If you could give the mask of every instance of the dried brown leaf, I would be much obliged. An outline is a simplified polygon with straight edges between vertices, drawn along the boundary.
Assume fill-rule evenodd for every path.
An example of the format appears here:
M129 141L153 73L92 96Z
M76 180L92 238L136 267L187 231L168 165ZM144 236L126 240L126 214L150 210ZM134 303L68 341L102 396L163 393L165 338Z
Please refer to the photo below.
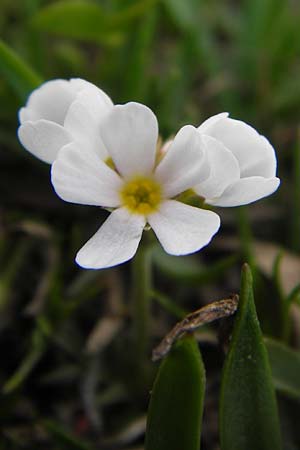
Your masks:
M214 302L207 305L187 315L182 321L178 322L168 334L164 338L161 342L153 351L151 360L156 361L164 357L170 350L174 342L185 333L192 332L202 325L206 324L218 319L232 315L236 311L239 299L238 295L234 295L230 298Z

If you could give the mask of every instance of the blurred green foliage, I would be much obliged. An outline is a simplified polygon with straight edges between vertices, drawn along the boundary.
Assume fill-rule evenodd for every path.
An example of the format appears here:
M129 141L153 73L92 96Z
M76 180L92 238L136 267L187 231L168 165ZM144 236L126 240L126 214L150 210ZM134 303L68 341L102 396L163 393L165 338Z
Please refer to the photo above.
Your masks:
M0 306L1 391L0 434L3 449L89 449L142 448L147 404L156 366L147 364L142 396L134 375L137 355L132 343L129 264L107 271L84 271L75 266L74 254L105 218L105 213L94 208L66 205L55 196L49 181L49 167L36 160L22 149L16 138L17 112L31 90L44 79L81 77L93 82L106 91L116 104L132 100L140 101L151 107L158 117L162 138L166 139L186 123L197 125L209 116L222 111L229 111L231 116L249 122L270 139L277 151L281 188L274 196L242 210L222 209L222 229L210 246L197 255L175 259L163 254L156 244L152 247L151 262L154 289L148 294L154 301L149 306L152 316L147 333L151 335L151 347L164 335L180 315L239 290L240 263L247 259L254 269L256 306L263 332L269 336L266 342L279 403L280 419L285 449L296 450L300 447L299 410L300 299L300 161L299 155L300 89L300 4L291 0L105 0L26 0L19 2L1 0L0 29ZM217 417L221 368L233 322L227 318L221 324L203 328L198 335L207 375L207 389L202 430L202 450L214 450L219 444Z

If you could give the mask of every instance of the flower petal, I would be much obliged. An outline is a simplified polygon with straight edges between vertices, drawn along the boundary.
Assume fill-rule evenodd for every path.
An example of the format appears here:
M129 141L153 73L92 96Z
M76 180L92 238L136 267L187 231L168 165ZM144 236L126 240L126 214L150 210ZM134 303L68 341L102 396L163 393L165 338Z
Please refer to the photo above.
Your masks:
M101 98L101 102L107 106L107 107L112 106L112 101L103 91L93 84L85 80L79 78L75 78L70 80L59 79L51 80L42 84L39 88L35 89L28 98L26 106L20 109L19 114L20 124L28 120L35 121L41 119L46 119L58 123L62 125L69 107L73 101L82 91L86 91L90 93L90 97L88 101L90 107L90 111L94 113L94 104L95 102L99 103L99 98Z
M151 110L142 104L132 102L125 105L120 105L114 106L112 110L102 122L100 128L103 141L118 170L123 176L128 177L132 175L145 175L150 173L154 166L158 128L157 119Z
M220 224L220 219L218 215L211 211L200 209L172 200L166 200L161 206L159 211L149 216L148 221L152 227L161 244L167 253L175 255L182 255L195 252L208 244L214 235L218 231Z
M228 114L230 113L224 112L217 114L207 119L198 127L198 131L199 131L204 134L210 134L209 130L218 122L222 119L226 118L230 115Z
M209 199L206 200L209 204L217 206L227 207L244 205L248 204L265 197L271 194L276 191L279 186L280 182L279 178L274 177L274 178L267 179L262 177L251 177L247 178L243 178L238 181L227 188L222 195L218 198L209 200Z
M97 154L87 149L83 150L74 143L71 143L62 148L52 166L51 176L51 180L56 192L63 200L74 203L108 207L116 207L120 205L119 192L122 185L122 181L117 173L108 167Z
M74 141L82 148L92 148L104 161L108 156L108 154L100 136L99 126L100 122L99 118L92 115L85 105L77 99L71 104L67 114L64 125L65 129L69 131Z
M155 171L155 177L164 187L164 193L166 197L172 197L192 187L202 179L206 179L209 173L209 168L205 161L204 145L200 134L194 126L186 125L179 131L162 160L159 164Z
M205 145L206 151L207 162L210 168L210 172L208 178L195 186L194 189L199 195L205 198L210 198L219 197L227 187L240 178L240 171L238 162L234 155L219 141L209 136L203 135L202 139Z
M76 98L79 101L89 110L90 114L101 119L104 114L105 116L107 112L111 110L114 105L111 99L104 91L100 89L96 86L91 83L88 83L88 86L86 86L77 93ZM71 82L76 80L72 79Z
M70 142L71 138L68 132L60 124L46 120L39 120L35 122L27 121L18 128L18 136L20 141L25 148L27 150L41 160L50 164L55 160L60 149L69 142Z
M76 92L72 87L68 80L56 79L44 83L32 92L28 99L25 107L20 109L19 116L20 122L22 123L28 120L35 121L40 119L44 119L55 122L61 125L63 124L66 113L71 103L75 99Z
M81 267L93 269L100 269L114 266L125 262L133 257L136 252L138 245L140 241L145 223L145 219L143 216L130 214L125 208L119 208L112 212L108 218L96 233L84 246L78 253L76 257L76 261Z
M239 162L242 178L253 176L260 176L268 178L274 177L276 173L276 157L274 149L267 139L261 135L251 126L241 121L228 118L224 118L210 125L204 132L221 141L235 156Z

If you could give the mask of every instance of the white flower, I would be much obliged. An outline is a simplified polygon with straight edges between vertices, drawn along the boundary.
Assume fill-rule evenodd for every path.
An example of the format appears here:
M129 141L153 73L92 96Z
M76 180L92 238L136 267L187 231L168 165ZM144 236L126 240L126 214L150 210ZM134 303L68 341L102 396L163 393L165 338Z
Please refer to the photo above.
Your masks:
M201 134L203 142L206 147L207 162L210 167L210 174L208 178L198 183L194 188L197 194L205 198L206 203L213 205L225 207L236 206L248 204L271 194L278 188L280 181L276 176L276 157L274 149L267 139L250 126L243 122L229 118L227 113L221 113L206 120L198 129Z
M170 254L181 255L194 252L207 245L220 226L220 218L211 211L186 205L177 200L180 193L191 189L209 204L219 206L236 206L250 203L274 192L278 187L280 182L276 175L276 156L273 148L266 138L260 135L251 127L243 122L230 119L227 113L221 113L207 120L197 129L189 125L184 127L157 153L158 127L156 118L150 109L136 102L116 107L105 93L89 82L79 79L53 80L44 84L30 95L25 107L20 110L19 116L21 125L18 131L19 139L26 149L45 162L52 163L52 182L58 195L66 201L103 207L113 211L109 217L96 233L77 254L76 261L84 268L106 268L126 261L135 255L145 224L150 224L165 250Z
M86 135L86 143L82 134L81 145L76 142L69 143L61 149L52 167L52 182L57 193L63 199L70 202L99 206L114 210L96 233L77 254L76 261L82 267L95 269L113 266L126 261L133 257L137 249L145 225L149 223L166 252L175 255L181 255L194 252L207 245L220 226L220 219L214 212L189 206L173 199L179 194L194 186L198 180L205 179L209 176L209 169L206 162L206 156L201 134L193 126L185 126L179 131L164 157L156 167L155 163L158 128L156 117L149 108L137 103L129 103L125 105L114 106L111 111L101 122L99 129L106 151L110 158L110 164L104 162L103 149L91 144L91 140Z
M24 147L34 155L43 161L51 164L55 159L59 150L65 145L72 141L80 141L82 132L86 133L90 136L96 136L99 123L106 114L110 111L113 106L111 99L101 90L91 83L81 79L78 78L69 80L58 79L46 82L32 92L27 101L26 106L20 109L19 114L20 126L18 132L19 139ZM78 122L78 117L80 117L80 125Z

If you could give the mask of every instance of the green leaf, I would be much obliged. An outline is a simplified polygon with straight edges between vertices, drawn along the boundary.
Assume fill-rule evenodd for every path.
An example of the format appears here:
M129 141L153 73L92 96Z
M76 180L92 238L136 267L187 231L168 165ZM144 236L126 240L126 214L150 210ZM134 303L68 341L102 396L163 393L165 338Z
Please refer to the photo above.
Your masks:
M286 300L286 301L287 302L289 309L291 305L295 303L299 305L300 305L300 282L299 284L295 286L287 297Z
M151 297L167 311L171 314L180 319L183 319L188 313L188 312L176 304L173 299L170 298L164 294L158 291L152 290L150 293Z
M293 185L292 194L293 204L292 209L293 213L291 216L292 223L291 232L291 241L294 251L300 251L300 134L298 130L297 141L294 146L293 159ZM300 92L300 85L299 90Z
M48 420L43 423L45 428L55 443L60 447L57 448L62 448L66 450L89 450L92 448L85 442L84 442L69 432L66 432L60 425L53 421Z
M18 244L17 244L16 248L10 251L10 256L5 269L1 271L0 276L0 313L2 314L4 309L8 304L12 294L15 289L15 280L17 276L22 269L22 264L25 264L30 248L29 242L25 239Z
M158 0L147 0L136 2L133 5L114 14L108 14L99 4L92 2L80 0L70 1L65 0L48 5L39 11L33 18L32 23L37 29L66 37L110 45L119 45L123 39L123 34L120 28L129 24L130 22L146 12Z
M184 0L186 1L178 0L164 0L164 3L169 13L176 24L181 28L186 31L188 31L195 28L197 25L199 17L199 0Z
M2 389L4 394L9 394L14 391L22 385L37 364L40 360L46 348L46 342L43 334L40 329L36 328L33 332L31 345L28 353L25 357L16 371L7 381L4 385Z
M118 27L128 25L131 21L136 19L148 12L159 0L137 0L132 3L129 7L121 9L119 12L111 16L111 22L112 26Z
M96 3L85 1L62 1L48 5L42 9L33 17L32 22L33 26L40 31L53 33L61 36L100 43L104 42L113 44L118 43L121 38L120 33L113 34L109 33L110 29L108 18L104 10Z
M220 61L219 48L216 42L214 30L211 29L211 19L206 15L205 6L205 2L197 0L162 0L171 18L180 31L184 34L185 38L182 42L187 41L188 51L185 53L190 53L192 57L190 60L193 65L193 71L198 70L196 62L200 61L203 68L207 71L209 76L220 76Z
M225 363L222 377L220 407L220 437L222 450L281 450L281 439L276 401L269 362L256 313L253 295L252 277L249 265L244 265L242 272L240 302L229 350Z
M154 8L149 13L144 15L139 22L137 27L131 34L126 47L124 47L123 54L123 60L125 77L123 91L124 89L124 100L128 99L145 102L145 96L148 90L151 71L150 68L153 64L153 43L156 36L156 29L158 18L157 10ZM129 66L132 70L126 70Z
M1 40L0 41L0 73L6 81L15 91L21 100L25 100L28 95L31 91L37 87L42 83L42 79L35 73L33 69L26 64L10 47Z
M187 336L176 343L171 351L162 363L155 381L152 393L149 409L146 436L145 450L199 450L200 446L200 441L204 394L205 390L205 371L197 343L192 336Z
M300 353L291 349L285 345L278 341L270 338L266 338L265 342L268 352L275 388L289 396L295 398L300 398Z
M226 271L236 263L238 257L235 255L219 259L218 261L207 266L203 266L195 256L196 255L181 256L179 257L170 255L163 251L160 246L153 246L153 261L155 266L167 277L181 282L182 283L190 285L196 285L213 282L222 277Z

